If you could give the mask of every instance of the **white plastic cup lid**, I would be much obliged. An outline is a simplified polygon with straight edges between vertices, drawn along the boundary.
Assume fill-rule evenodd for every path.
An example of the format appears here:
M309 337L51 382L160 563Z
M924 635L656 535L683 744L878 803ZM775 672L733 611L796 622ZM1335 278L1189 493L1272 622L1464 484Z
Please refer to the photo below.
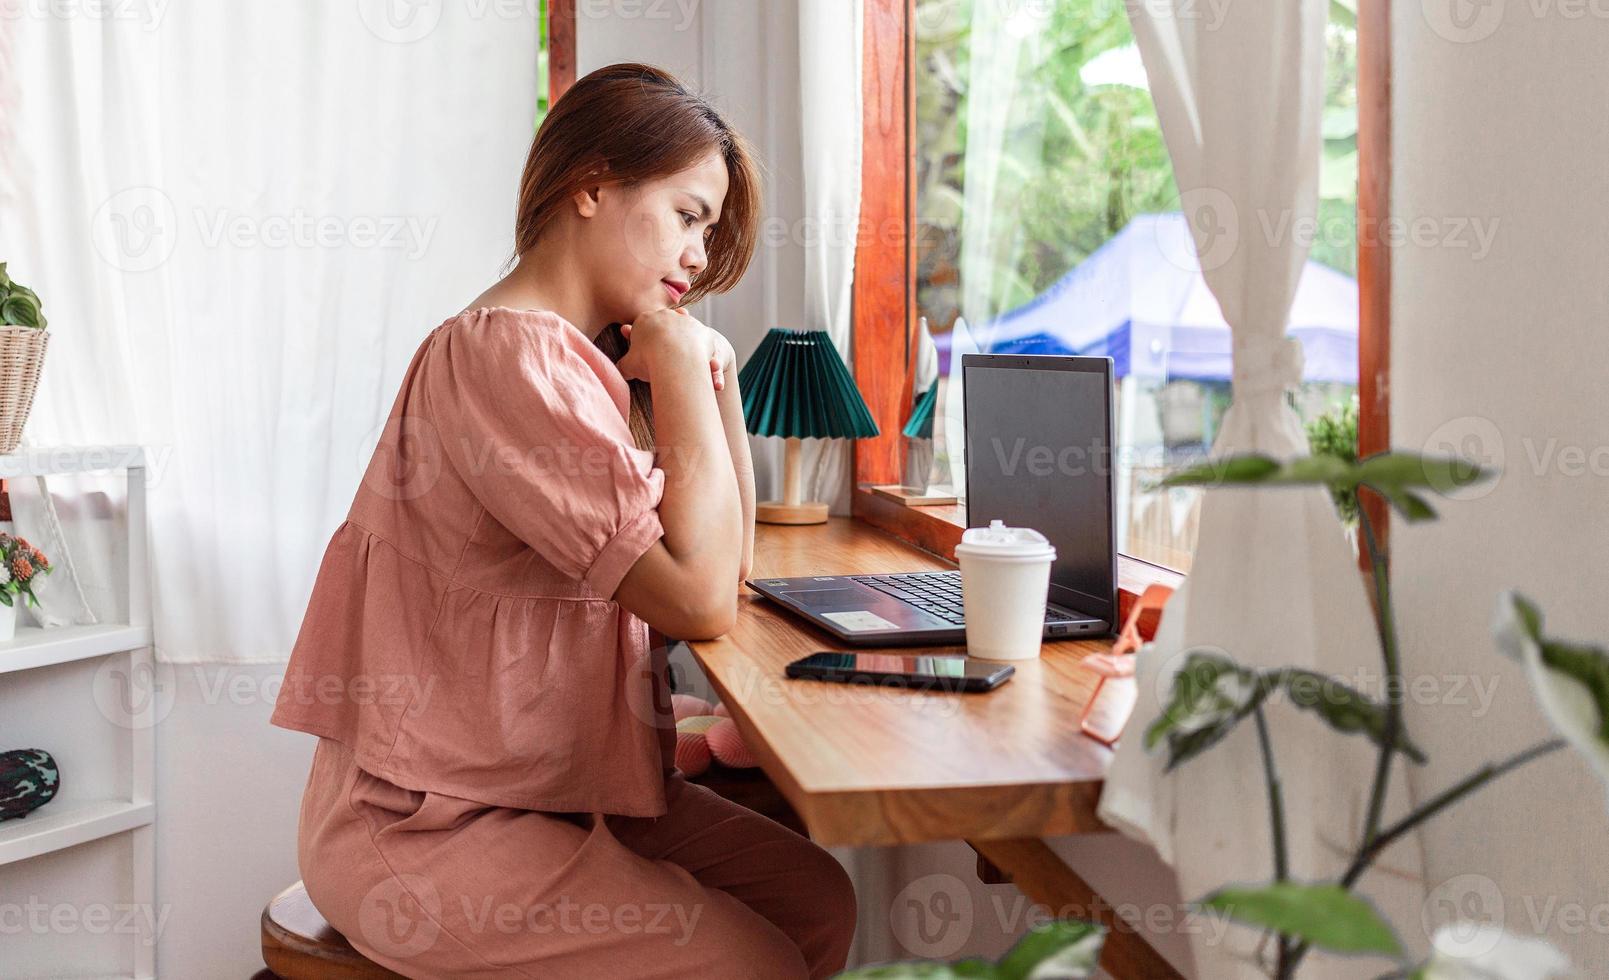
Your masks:
M955 550L958 558L963 555L993 559L1006 559L1037 560L1054 559L1056 552L1044 535L1034 529L1007 527L1001 519L994 519L987 528L979 527L965 530Z

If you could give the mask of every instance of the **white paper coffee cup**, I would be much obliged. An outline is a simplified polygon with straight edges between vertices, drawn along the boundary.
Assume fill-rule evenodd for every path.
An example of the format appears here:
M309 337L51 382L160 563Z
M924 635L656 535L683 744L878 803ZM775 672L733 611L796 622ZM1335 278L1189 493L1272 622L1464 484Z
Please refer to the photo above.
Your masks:
M966 529L955 551L962 577L967 653L971 656L994 660L1034 659L1040 655L1050 572L1056 552L1043 535L1033 529L1008 527L1000 520L993 520L988 528Z

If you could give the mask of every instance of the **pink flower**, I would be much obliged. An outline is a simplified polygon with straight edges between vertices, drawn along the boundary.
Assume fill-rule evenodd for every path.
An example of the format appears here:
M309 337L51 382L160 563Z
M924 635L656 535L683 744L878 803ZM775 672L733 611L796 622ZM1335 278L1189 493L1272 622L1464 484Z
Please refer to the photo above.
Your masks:
M16 555L11 560L11 569L15 578L20 581L25 582L33 575L34 569L28 558L22 555Z

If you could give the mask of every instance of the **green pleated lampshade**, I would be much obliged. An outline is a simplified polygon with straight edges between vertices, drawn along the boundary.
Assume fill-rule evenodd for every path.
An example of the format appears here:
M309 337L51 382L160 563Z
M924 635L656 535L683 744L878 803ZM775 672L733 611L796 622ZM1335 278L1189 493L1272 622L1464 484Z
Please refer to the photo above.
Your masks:
M772 328L739 373L746 429L754 435L808 438L864 438L879 435L879 429L838 352L825 330L802 331Z
M935 411L938 393L936 382L914 400L911 413L902 431L905 436L917 438L932 438Z

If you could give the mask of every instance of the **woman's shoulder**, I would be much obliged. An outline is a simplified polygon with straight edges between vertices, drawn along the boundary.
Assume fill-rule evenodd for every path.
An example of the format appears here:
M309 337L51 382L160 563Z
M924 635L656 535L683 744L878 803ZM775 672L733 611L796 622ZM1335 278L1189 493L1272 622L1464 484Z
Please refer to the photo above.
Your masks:
M453 387L468 385L509 386L564 393L575 399L590 391L597 392L599 400L620 402L628 397L625 384L609 357L564 316L552 311L481 305L461 312L439 324L425 344L423 375Z
M557 347L578 353L590 363L597 357L607 358L583 332L559 313L550 310L517 308L495 305L471 307L445 320L433 333L450 333L456 341L461 339L475 344L499 357L516 355L545 347Z

